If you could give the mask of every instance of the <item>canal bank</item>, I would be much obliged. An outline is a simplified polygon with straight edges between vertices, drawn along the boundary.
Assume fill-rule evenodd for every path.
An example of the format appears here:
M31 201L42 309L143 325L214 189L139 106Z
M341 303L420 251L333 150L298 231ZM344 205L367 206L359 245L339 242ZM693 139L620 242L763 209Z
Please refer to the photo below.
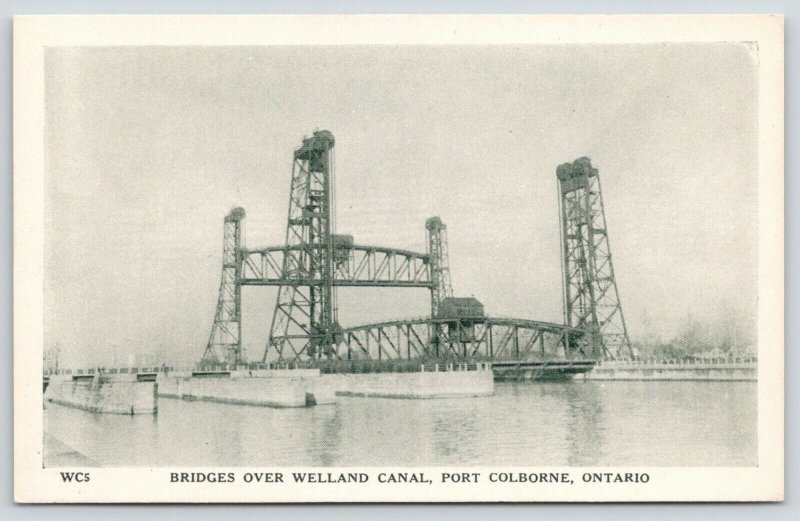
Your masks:
M617 381L641 380L646 381L757 381L757 359L752 356L742 358L725 358L706 360L684 359L662 360L654 359L632 360L616 360L599 362L591 371L578 375L576 379L584 380Z

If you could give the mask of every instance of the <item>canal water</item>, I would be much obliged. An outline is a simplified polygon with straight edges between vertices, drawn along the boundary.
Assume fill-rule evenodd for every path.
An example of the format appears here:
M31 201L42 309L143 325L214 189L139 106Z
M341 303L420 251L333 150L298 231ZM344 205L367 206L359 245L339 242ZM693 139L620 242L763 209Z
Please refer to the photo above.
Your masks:
M278 409L161 399L157 416L125 416L97 414L48 403L44 410L45 440L56 440L100 466L435 466L464 465L533 466L757 466L757 382L574 382L497 383L495 396L467 399L407 400L340 397L338 404L298 409Z

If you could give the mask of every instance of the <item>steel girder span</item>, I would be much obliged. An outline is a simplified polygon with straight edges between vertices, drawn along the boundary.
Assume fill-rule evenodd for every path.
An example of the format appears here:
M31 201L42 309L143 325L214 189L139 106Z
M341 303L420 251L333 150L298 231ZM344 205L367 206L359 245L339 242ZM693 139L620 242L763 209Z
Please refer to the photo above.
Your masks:
M337 345L336 358L340 360L423 360L444 361L540 361L544 362L582 360L596 360L598 354L589 331L558 324L523 319L486 317L476 321L455 321L447 318L424 317L413 319L376 323L343 329L341 342Z
M333 277L330 283L335 286L374 287L410 287L431 289L433 286L428 267L430 255L406 250L374 246L354 245L347 245L334 249ZM307 246L275 246L259 249L240 249L241 276L239 285L272 286L311 286L327 284L325 280L308 274L303 257Z

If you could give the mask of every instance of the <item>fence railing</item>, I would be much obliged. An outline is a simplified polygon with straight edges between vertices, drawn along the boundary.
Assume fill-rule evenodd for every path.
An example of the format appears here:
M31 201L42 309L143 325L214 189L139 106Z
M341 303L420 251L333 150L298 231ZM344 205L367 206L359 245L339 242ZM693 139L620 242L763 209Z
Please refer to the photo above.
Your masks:
M58 369L48 369L43 372L43 377L58 376L79 376L100 375L170 373L213 373L237 371L290 370L319 369L322 374L339 373L379 373L465 371L491 370L491 363L483 362L461 363L436 363L407 360L390 360L380 361L366 360L308 362L304 363L266 363L222 364L188 367L161 366L153 367L100 368Z
M641 366L650 365L654 366L677 365L683 366L690 365L694 366L701 365L740 364L757 364L758 358L754 356L748 357L722 357L700 358L669 359L655 358L623 358L599 362L598 366L607 365L632 365Z
M45 376L71 375L74 376L92 375L99 374L107 375L120 374L129 374L154 373L175 371L177 368L170 366L159 366L157 367L140 367L108 368L103 367L95 368L85 368L53 369L45 369L42 374Z

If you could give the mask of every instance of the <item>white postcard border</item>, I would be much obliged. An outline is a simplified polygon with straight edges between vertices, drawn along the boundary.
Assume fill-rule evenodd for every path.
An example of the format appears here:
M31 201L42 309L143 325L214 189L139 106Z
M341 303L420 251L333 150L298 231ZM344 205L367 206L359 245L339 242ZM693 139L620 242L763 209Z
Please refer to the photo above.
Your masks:
M779 500L783 498L784 447L784 365L783 90L783 19L779 16L753 15L490 15L258 15L207 15L197 16L21 16L14 19L14 488L17 502L406 502L547 501L725 501ZM658 42L725 42L729 41L757 42L759 50L759 268L758 467L526 468L461 467L398 469L425 473L435 480L433 485L382 485L375 481L382 468L342 469L304 469L313 472L367 472L371 478L368 484L270 485L243 482L245 472L283 471L287 475L300 469L258 468L92 468L90 483L64 483L59 473L68 469L42 469L42 396L43 296L44 48L49 46L192 45L525 44L637 43ZM449 485L435 482L442 472L479 472L484 476L497 472L569 472L574 485L515 485L490 483ZM648 473L647 484L584 484L580 479L585 472ZM235 483L170 483L170 472L234 472Z

